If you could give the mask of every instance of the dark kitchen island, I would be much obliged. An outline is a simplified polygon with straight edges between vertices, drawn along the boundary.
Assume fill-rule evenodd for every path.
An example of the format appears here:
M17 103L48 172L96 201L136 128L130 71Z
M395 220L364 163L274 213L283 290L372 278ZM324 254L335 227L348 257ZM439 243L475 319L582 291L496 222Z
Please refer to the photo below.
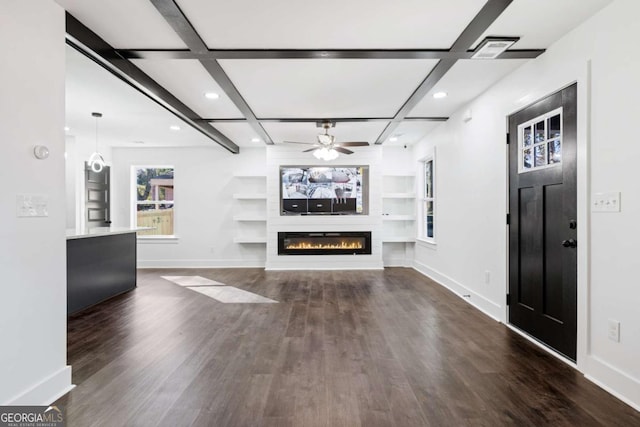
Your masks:
M136 288L136 265L137 261L136 240L136 233L139 229L124 227L102 227L85 230L67 230L67 313L70 315L115 296Z

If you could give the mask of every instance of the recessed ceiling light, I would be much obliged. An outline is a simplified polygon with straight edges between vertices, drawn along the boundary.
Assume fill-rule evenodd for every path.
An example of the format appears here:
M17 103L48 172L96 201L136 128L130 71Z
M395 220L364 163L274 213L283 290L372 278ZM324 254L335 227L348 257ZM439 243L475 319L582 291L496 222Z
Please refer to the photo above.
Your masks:
M66 126L64 128L65 133L66 132L70 131L70 127Z
M261 139L259 138L252 138L251 141L252 142L256 143L261 142Z
M398 141L398 137L394 136L390 137L389 140L390 142L394 142Z
M181 129L180 126L176 125L171 125L169 128L170 130L175 131L179 131Z
M447 92L441 91L433 94L433 98L437 99L441 99L446 97L448 96Z
M211 100L218 99L220 95L214 92L208 92L203 95L208 99L213 99Z

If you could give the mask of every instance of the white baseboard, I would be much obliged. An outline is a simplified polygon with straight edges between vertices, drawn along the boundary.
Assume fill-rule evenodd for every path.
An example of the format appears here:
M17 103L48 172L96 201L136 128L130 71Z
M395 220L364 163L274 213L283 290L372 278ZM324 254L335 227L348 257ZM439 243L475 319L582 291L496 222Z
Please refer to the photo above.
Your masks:
M587 358L585 377L600 387L636 410L640 412L640 381L606 362L590 354Z
M413 263L412 260L408 259L404 257L392 257L388 258L383 258L383 261L384 267L398 267L411 268Z
M226 259L222 260L202 259L203 260L197 259L175 260L170 259L164 260L146 260L138 259L137 264L137 268L141 269L152 268L265 268L265 260L261 259L254 260L238 259Z
M451 278L431 268L420 262L414 260L413 267L414 269L424 275L451 291L462 299L488 316L499 322L504 322L503 318L503 308L499 305L479 294L473 291ZM468 294L468 297L463 296Z
M66 366L47 377L37 384L5 403L2 405L41 406L49 405L67 393L76 386L71 383L71 366Z
M265 271L333 271L364 270L384 270L384 267L368 267L346 268L337 268L321 267L305 268L283 267L270 267L265 269Z

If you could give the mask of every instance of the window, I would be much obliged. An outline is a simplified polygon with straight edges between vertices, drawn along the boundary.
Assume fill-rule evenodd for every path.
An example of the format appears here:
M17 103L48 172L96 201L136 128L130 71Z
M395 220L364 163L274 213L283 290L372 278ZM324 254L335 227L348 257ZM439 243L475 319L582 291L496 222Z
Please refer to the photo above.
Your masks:
M523 173L552 167L560 165L562 158L562 108L558 109L529 121L518 126L519 162L519 173Z
M420 229L420 238L433 242L435 241L435 170L435 158L433 154L422 160L423 182L421 205L421 213L420 220L421 224Z
M153 229L138 232L138 236L174 236L174 168L170 166L133 166L133 197L135 201L132 214L134 227L149 227Z

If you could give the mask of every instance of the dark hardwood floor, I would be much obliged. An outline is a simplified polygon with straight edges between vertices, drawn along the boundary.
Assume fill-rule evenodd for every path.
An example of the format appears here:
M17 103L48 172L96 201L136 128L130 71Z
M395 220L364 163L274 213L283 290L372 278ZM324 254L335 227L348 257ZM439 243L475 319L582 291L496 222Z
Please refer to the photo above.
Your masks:
M382 271L266 272L262 269L180 270L140 270L137 289L70 318L68 329L68 359L77 388L57 402L67 409L68 426L368 426L598 426L640 426L640 414L583 378L581 374L552 357L413 270L396 268ZM224 304L162 279L160 275L199 275L277 300L280 304Z

